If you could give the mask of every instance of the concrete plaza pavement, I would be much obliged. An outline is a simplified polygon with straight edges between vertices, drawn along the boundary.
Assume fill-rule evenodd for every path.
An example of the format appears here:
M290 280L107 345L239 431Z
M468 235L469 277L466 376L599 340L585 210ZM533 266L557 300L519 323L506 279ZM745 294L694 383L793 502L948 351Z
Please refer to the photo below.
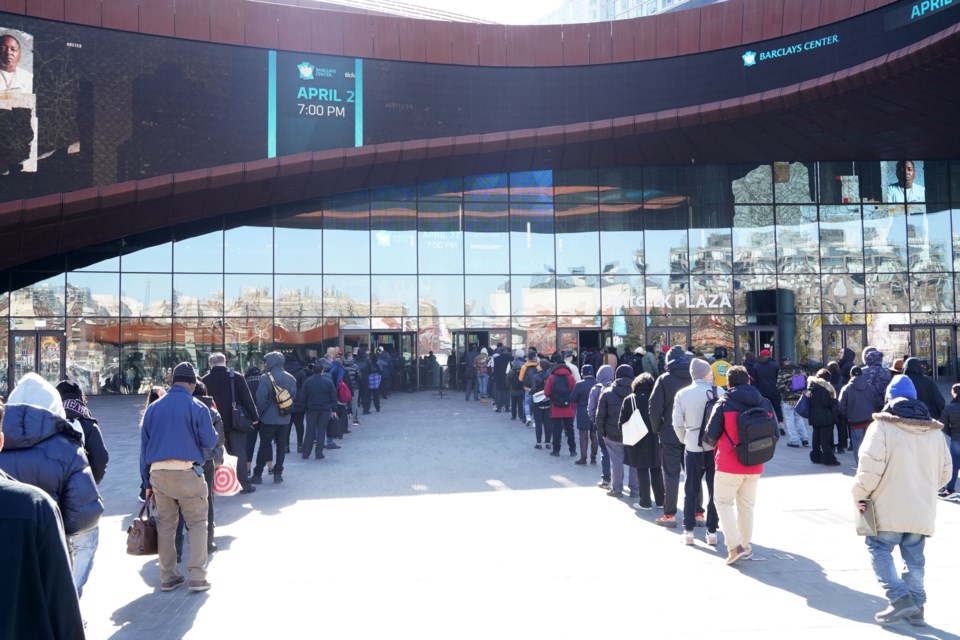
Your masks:
M843 466L830 469L810 464L806 450L781 447L760 482L754 539L755 559L726 567L722 537L718 550L704 544L704 529L698 529L695 547L683 546L678 532L653 525L657 512L642 512L596 488L600 465L575 466L565 447L559 459L533 448L534 431L478 402L439 398L427 391L394 394L322 461L289 456L283 484L274 485L268 475L255 494L216 499L216 552L209 561L210 592L160 592L156 558L125 555L125 531L138 507L138 422L142 397L92 397L90 407L101 423L111 458L101 489L106 506L95 564L81 604L91 639L258 638L471 638L492 637L573 638L654 633L683 638L880 638L960 638L960 616L955 608L960 504L938 501L937 535L927 542L927 628L914 628L903 622L883 629L873 622L873 613L886 606L862 539L855 535L851 494L853 454L842 454Z

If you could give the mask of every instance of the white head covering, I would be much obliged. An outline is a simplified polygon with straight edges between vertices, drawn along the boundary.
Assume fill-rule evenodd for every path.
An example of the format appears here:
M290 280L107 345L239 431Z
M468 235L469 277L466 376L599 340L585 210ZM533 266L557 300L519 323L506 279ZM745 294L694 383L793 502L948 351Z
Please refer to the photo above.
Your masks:
M488 355L487 349L484 347L483 349L482 347L480 351L482 355Z
M54 386L35 373L30 372L24 375L17 384L14 390L10 393L7 404L11 405L16 404L34 406L48 411L57 415L62 418L66 416L60 395Z

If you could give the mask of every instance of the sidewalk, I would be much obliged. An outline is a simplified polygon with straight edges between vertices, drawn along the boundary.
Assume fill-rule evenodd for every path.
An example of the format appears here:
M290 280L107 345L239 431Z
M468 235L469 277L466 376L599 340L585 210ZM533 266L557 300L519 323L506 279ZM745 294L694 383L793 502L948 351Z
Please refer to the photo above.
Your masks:
M854 639L891 637L960 638L955 603L960 527L960 504L939 502L937 535L927 545L928 628L912 628L904 622L882 630L871 617L885 605L862 540L854 534L850 491L852 454L841 455L845 466L831 469L810 465L806 451L781 447L760 484L752 561L725 567L722 537L719 551L703 544L704 530L698 528L695 548L682 546L678 532L653 525L657 512L638 512L596 488L600 466L576 467L564 448L559 459L534 448L533 430L479 402L466 402L458 395L441 401L427 391L392 396L322 461L289 456L283 484L274 486L267 475L255 494L218 499L216 541L220 550L210 557L209 578L214 587L206 593L159 592L156 559L125 555L125 530L137 509L140 397L91 398L90 408L100 420L112 459L101 487L106 506L95 565L82 602L90 639L259 638L577 638L658 632L677 638L734 638L809 637Z

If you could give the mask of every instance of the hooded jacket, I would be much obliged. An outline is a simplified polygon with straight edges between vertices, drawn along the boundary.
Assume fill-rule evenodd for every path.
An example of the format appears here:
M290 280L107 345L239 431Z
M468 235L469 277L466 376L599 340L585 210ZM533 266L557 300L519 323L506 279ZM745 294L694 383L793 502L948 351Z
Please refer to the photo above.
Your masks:
M570 401L572 405L576 405L576 425L579 430L593 430L595 426L589 417L588 408L591 390L596 384L596 378L592 375L584 377L580 382L577 382L572 391Z
M836 392L830 382L814 376L808 379L807 393L810 403L810 412L808 420L812 427L822 427L834 425L836 421L836 415L835 408L837 404Z
M298 394L294 399L294 403L290 413L305 414L305 409L303 405L301 390L306 379L306 375L302 364L298 361L288 357L285 361L284 366L284 370L295 378L296 381Z
M884 354L872 346L864 347L862 354L862 359L864 363L862 375L877 391L881 398L885 398L886 389L892 378L891 372L883 366L883 362Z
M651 374L654 378L658 377L660 373L656 355L649 349L645 351L645 352L642 358L642 366L643 372Z
M778 387L779 375L779 365L769 356L764 355L758 358L754 367L754 372L756 385L761 394L775 403L781 400L780 392Z
M597 422L597 413L599 402L599 398L602 391L612 385L615 378L614 369L609 365L602 365L597 372L596 378L597 382L590 391L587 410L590 421L596 426Z
M916 358L912 357L906 360L904 364L904 373L913 383L916 389L917 395L917 399L925 404L930 412L931 416L940 416L944 410L945 404L945 400L940 390L932 379L922 373L920 361Z
M753 407L763 407L771 417L775 417L771 402L762 396L756 388L749 384L741 384L732 388L715 404L707 426L707 436L716 443L715 450L716 470L732 474L762 474L763 465L744 466L736 456L735 446L739 441L736 421L738 413Z
M599 396L596 419L597 428L601 437L607 438L614 442L622 443L623 438L620 420L622 404L625 398L632 394L632 378L617 378L611 386L603 390Z
M65 417L68 421L75 424L79 424L83 434L83 445L95 482L99 485L103 478L109 457L98 422L90 413L87 407L80 398L64 398Z
M544 385L544 393L549 399L552 393L557 377L561 376L566 378L570 396L570 401L566 407L559 407L550 402L550 417L554 419L561 418L575 418L577 411L577 407L572 398L572 394L577 383L568 367L565 364L554 367L551 372Z
M696 452L711 450L715 448L704 443L703 447L698 445L701 426L705 426L703 421L705 408L708 400L708 393L711 389L715 389L718 399L724 395L723 388L713 385L708 379L697 379L677 393L674 403L672 423L679 441L685 445L687 451Z
M66 419L61 397L55 388L36 374L28 373L19 382L9 397L2 423L5 442L0 454L0 468L18 481L38 487L47 493L60 508L66 535L71 536L96 528L104 509L97 487L81 442L82 436Z
M940 420L943 425L944 434L954 442L960 442L960 400L954 399L947 405L941 415Z
M855 353L853 350L845 347L842 351L840 359L838 363L840 370L840 376L841 384L844 385L851 380L851 376L850 371L854 365Z
M637 444L625 447L625 463L629 466L640 470L655 469L660 469L661 463L660 445L657 436L652 433L647 433ZM648 427L650 423L649 414L649 399L653 384L639 384L634 387L634 395L637 408ZM628 397L621 405L620 424L625 424L632 414L633 409Z
M839 396L837 410L840 415L845 417L850 426L871 422L874 413L880 410L883 404L882 399L871 385L861 376L853 377L842 389Z
M953 471L948 447L941 433L942 424L931 418L924 403L907 398L897 398L886 405L881 412L874 414L873 422L866 432L859 454L859 462L852 491L855 500L873 499L877 530L902 533L914 533L926 536L933 536L936 514L937 490L948 482Z
M266 354L264 363L267 373L263 375L256 393L256 405L262 424L283 426L290 424L290 415L292 408L288 409L286 415L280 413L277 404L274 383L277 387L287 390L295 404L297 395L297 383L296 378L284 369L284 356L276 351ZM273 385L270 378L273 377Z
M650 418L650 427L653 433L658 435L661 445L669 445L680 446L681 444L673 428L673 406L676 395L683 388L690 385L692 381L689 370L690 361L681 347L675 346L668 353L666 359L666 370L664 374L657 378L651 393L649 406Z

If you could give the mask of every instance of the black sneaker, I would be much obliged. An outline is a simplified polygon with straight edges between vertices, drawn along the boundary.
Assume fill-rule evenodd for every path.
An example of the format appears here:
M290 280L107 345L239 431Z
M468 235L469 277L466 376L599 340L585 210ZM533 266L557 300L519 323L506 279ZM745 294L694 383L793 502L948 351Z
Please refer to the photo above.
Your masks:
M881 624L889 624L904 618L921 615L921 609L917 607L909 596L904 596L893 602L884 610L875 614L875 620Z
M282 473L275 473L273 478L274 484L278 484L283 482L283 478Z
M335 443L329 443L324 446L325 449L338 449L342 448L341 446Z
M258 485L262 484L262 477L259 475L253 475L250 479L251 484L255 484Z
M257 489L253 486L248 486L250 487L243 488L240 492L240 494L247 494L254 493Z
M535 446L535 449L541 449L543 448L541 444L539 443L538 442Z
M919 609L919 613L910 616L906 616L906 619L909 624L913 626L920 627L927 626L924 616L924 607L920 606Z

